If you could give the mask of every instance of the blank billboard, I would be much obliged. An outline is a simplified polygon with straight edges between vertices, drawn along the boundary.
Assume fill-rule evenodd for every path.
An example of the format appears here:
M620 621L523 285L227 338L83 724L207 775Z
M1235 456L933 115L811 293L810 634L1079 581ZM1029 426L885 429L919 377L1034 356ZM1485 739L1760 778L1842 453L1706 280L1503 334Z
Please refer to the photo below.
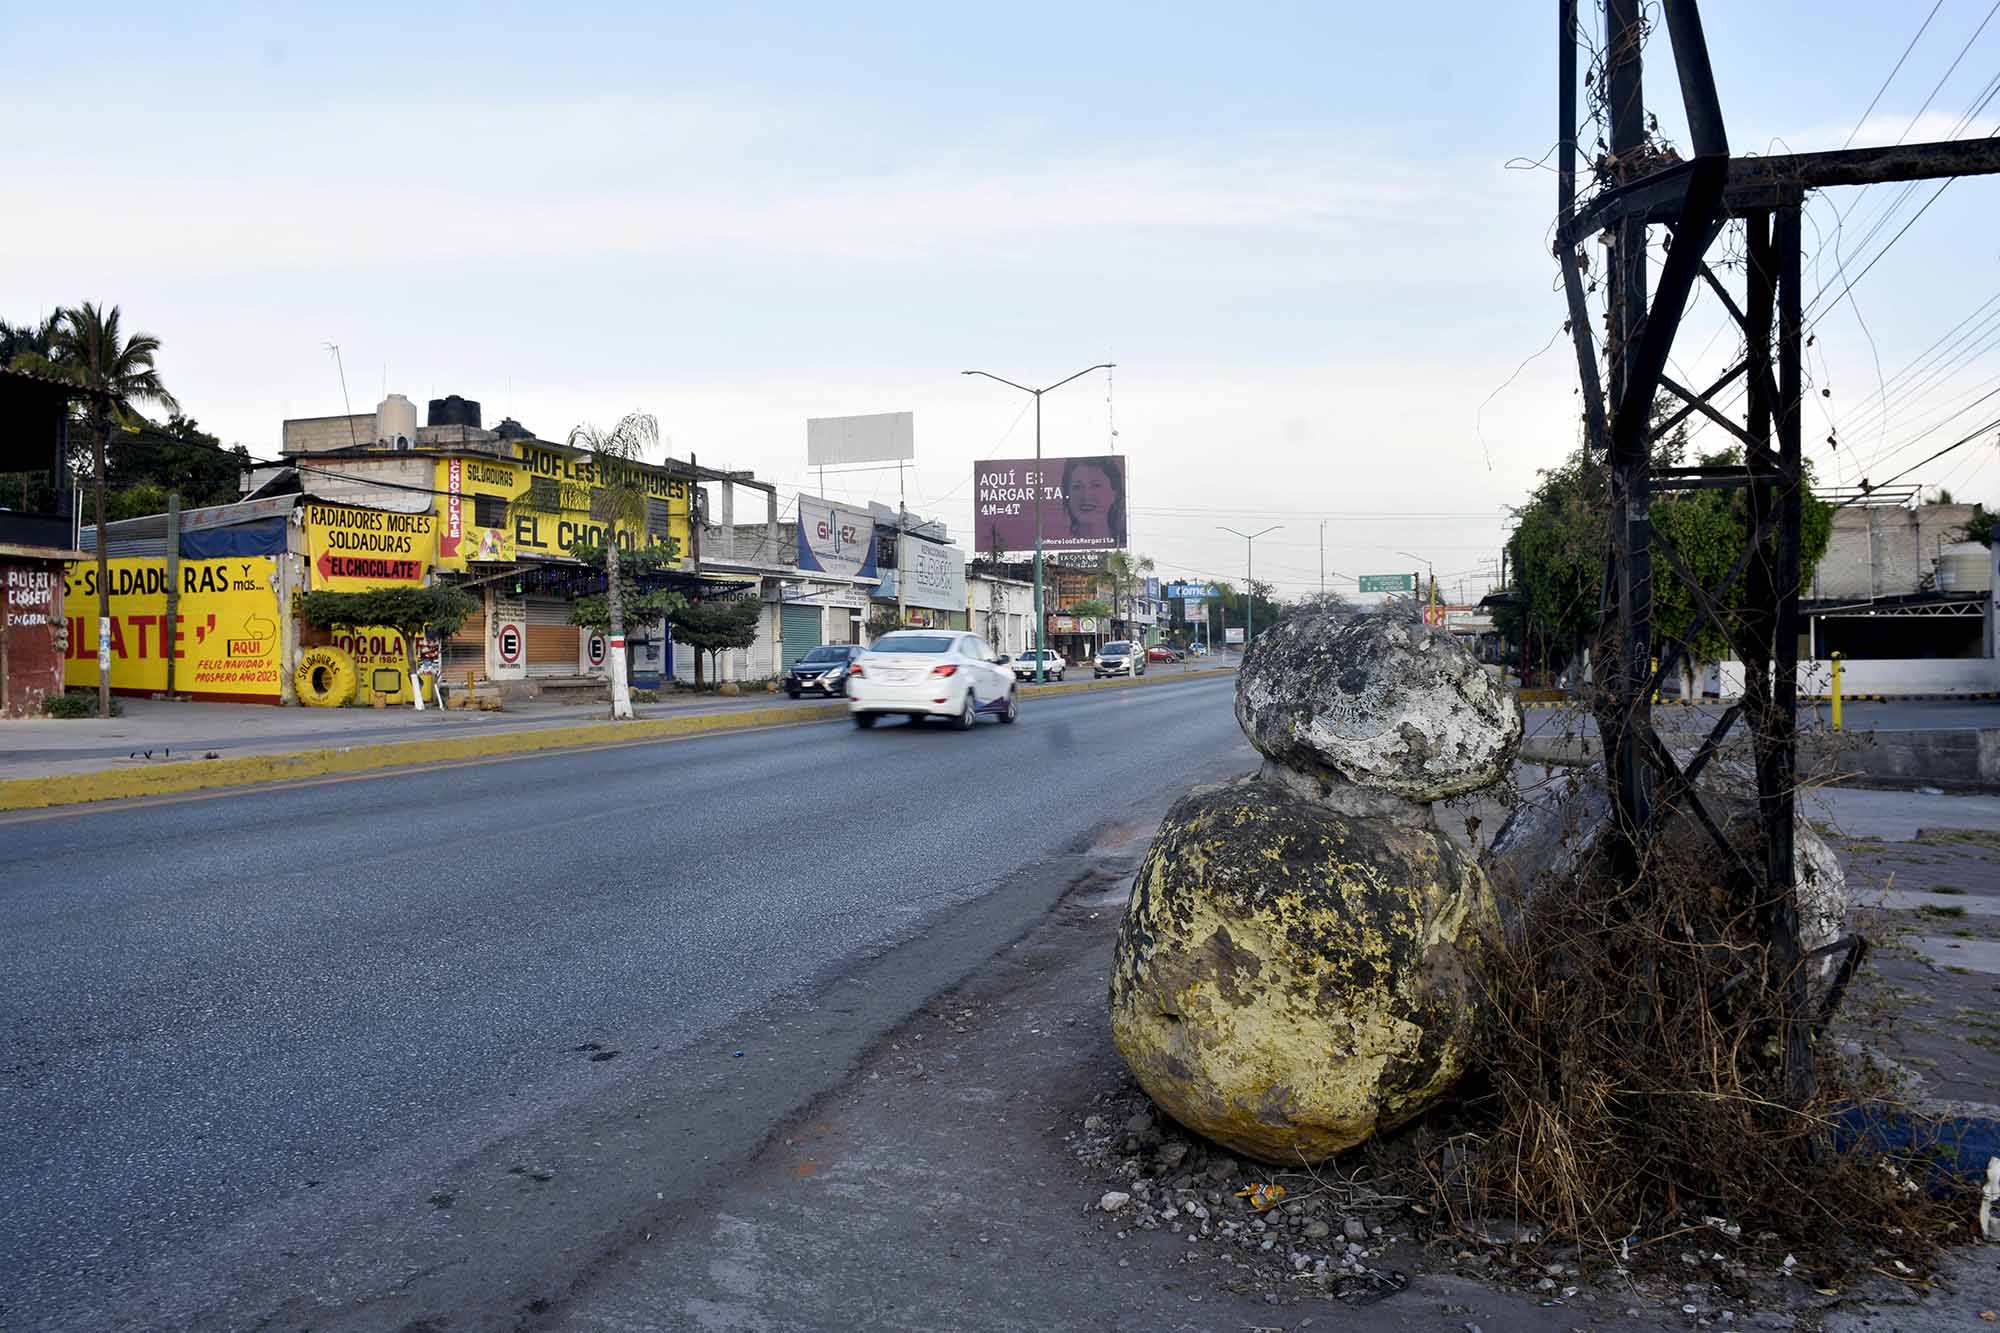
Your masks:
M975 463L975 548L979 553L1028 551L1035 547L1037 508L1041 515L1041 541L1046 550L1104 550L1122 548L1127 544L1125 457L1110 455L1061 459L986 460Z
M807 459L809 466L839 466L858 463L913 460L914 456L913 412L807 419Z

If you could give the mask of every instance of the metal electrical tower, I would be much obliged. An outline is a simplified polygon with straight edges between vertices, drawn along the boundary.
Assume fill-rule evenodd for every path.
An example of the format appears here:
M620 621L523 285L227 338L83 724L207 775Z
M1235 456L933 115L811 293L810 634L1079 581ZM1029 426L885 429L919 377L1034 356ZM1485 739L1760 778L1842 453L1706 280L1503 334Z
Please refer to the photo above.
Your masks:
M1558 255L1582 384L1587 443L1608 466L1612 521L1605 581L1606 619L1616 635L1601 664L1599 723L1621 839L1636 864L1670 810L1683 809L1704 827L1762 904L1774 964L1784 980L1787 1089L1796 1105L1812 1092L1809 1033L1838 997L1858 958L1859 942L1841 941L1848 957L1818 1016L1810 1011L1801 952L1795 870L1796 701L1800 532L1804 497L1801 446L1801 210L1807 189L2000 172L2000 140L1986 139L1732 159L1696 0L1661 0L1694 153L1684 161L1648 138L1642 74L1646 7L1638 0L1605 0L1604 96L1610 149L1594 166L1599 189L1579 211L1577 204L1577 0L1559 0ZM1724 713L1684 768L1654 728L1649 702L1703 628L1711 624L1727 637L1745 669L1744 699ZM1658 493L1718 487L1747 489L1751 541L1720 582L1704 587L1671 541L1651 527L1649 501ZM1748 718L1756 756L1761 865L1745 863L1696 794L1695 781L1740 718ZM1747 355L1733 369L1699 392L1663 374L1690 293L1697 281L1710 287L1743 332ZM1726 429L1743 450L1740 466L1654 466L1655 442L1696 412ZM1692 593L1696 618L1684 641L1657 635L1651 613L1655 557ZM1607 339L1602 384L1578 248L1598 232L1607 241ZM1740 302L1705 258L1710 247L1732 221L1743 226L1748 264ZM1648 296L1647 237L1654 225L1671 233L1666 258ZM1717 394L1741 378L1748 392L1741 422L1715 407ZM1651 405L1663 389L1683 406L1655 425ZM1743 611L1722 609L1740 582Z

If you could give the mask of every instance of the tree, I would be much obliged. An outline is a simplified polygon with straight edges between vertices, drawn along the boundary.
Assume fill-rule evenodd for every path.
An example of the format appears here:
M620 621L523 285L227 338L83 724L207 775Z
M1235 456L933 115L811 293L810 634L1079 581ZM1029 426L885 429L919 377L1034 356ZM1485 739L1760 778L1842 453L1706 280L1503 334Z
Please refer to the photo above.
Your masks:
M1526 644L1532 634L1548 645L1540 656L1557 670L1602 629L1599 613L1610 514L1605 467L1578 456L1546 472L1526 505L1516 511L1516 528L1508 543L1518 605L1501 628ZM1750 541L1748 497L1742 489L1705 489L1655 497L1649 509L1657 539L1670 545L1704 589L1716 588ZM1676 577L1663 555L1653 561L1653 613L1656 642L1685 641L1693 630L1697 609L1692 591ZM1799 586L1807 587L1831 537L1832 507L1811 494L1812 472L1807 464L1801 528ZM1691 690L1699 686L1701 663L1729 652L1727 636L1710 622L1685 645L1685 675ZM1678 430L1656 450L1655 465L1676 464L1685 456L1686 433ZM1741 450L1731 449L1700 456L1701 464L1715 466L1741 463ZM1721 603L1728 612L1741 611L1747 581L1740 579Z
M1990 548L1993 543L1993 523L1995 514L1987 509L1983 503L1975 503L1972 516L1961 530L1960 540L1977 542Z
M715 654L727 649L747 648L754 642L763 605L755 596L733 595L689 603L669 616L677 640L697 650L695 669L697 689L703 684L700 652L711 654L711 668L716 667Z
M1107 560L1107 569L1113 584L1114 606L1123 611L1126 621L1131 619L1130 604L1131 592L1144 577L1155 569L1155 563L1151 557L1133 555L1127 551L1114 551Z
M413 703L422 708L415 677L418 641L426 632L441 640L454 634L480 603L472 595L455 587L437 586L420 588L388 588L357 592L313 591L298 598L299 615L309 625L325 630L379 626L394 629L403 635L412 683Z
M141 421L111 436L108 454L108 485L113 488L113 504L130 515L162 513L166 492L178 492L186 506L197 507L229 503L240 498L242 473L252 465L247 449L240 445L225 449L217 437L202 430L194 420L174 412L163 426ZM145 493L160 496L158 507L142 508ZM147 487L141 495L126 494Z
M142 421L134 404L151 401L174 413L180 407L160 379L154 360L162 344L152 335L136 332L127 340L121 330L121 310L115 306L106 311L89 302L57 312L48 356L33 351L15 358L15 364L72 381L84 389L86 418L94 441L96 550L98 569L100 641L109 637L109 593L106 495L107 451L113 425L129 428ZM109 672L99 672L100 717L111 717Z
M621 597L625 624L646 625L665 620L686 604L686 597L667 588L640 589L628 586ZM621 553L619 558L621 573L637 582L653 572L675 563L665 547L647 547ZM611 624L608 594L600 593L577 598L572 608L571 622L583 628L594 630L609 637ZM571 556L602 572L606 570L609 557L605 547L579 542L568 548Z
M597 482L591 493L591 518L605 525L606 621L610 648L612 715L615 720L633 717L626 646L621 561L618 537L620 528L643 529L649 495L643 473L635 466L659 440L657 421L651 414L632 412L607 431L582 423L570 432L568 445L590 452Z

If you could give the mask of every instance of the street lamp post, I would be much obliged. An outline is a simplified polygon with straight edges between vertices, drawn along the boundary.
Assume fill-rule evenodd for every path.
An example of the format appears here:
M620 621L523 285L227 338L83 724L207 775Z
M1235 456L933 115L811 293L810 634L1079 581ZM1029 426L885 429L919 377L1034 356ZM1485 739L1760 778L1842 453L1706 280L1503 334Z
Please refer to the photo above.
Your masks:
M1035 401L1035 445L1036 473L1034 485L1035 522L1036 526L1033 571L1036 658L1034 680L1038 685L1044 681L1044 639L1046 624L1043 589L1043 530L1042 513L1043 485L1041 473L1042 450L1041 429L1041 400L1043 395L1096 370L1115 368L1116 363L1099 363L1042 388L1031 388L985 371L965 370L961 374L982 376L1032 395Z
M1246 539L1246 630L1245 657L1254 643L1254 583L1252 558L1254 540L1264 535L1280 530L1284 525L1275 525L1255 533L1246 533L1221 525L1216 525L1221 530Z
M1423 596L1423 603L1428 606L1436 590L1436 581L1433 563L1421 556L1405 551L1396 551L1398 555L1415 560L1424 565L1429 575L1430 586L1430 593ZM1424 591L1420 589L1420 595Z

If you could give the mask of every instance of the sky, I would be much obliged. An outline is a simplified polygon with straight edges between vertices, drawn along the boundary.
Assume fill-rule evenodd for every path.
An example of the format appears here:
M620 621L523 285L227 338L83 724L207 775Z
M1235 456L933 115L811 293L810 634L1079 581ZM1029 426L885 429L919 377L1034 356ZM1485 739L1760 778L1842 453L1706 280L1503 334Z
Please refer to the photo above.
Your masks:
M1255 574L1289 597L1423 564L1453 597L1485 591L1516 504L1578 441L1575 359L1548 240L1555 207L1555 5L916 5L127 5L112 0L73 15L54 5L0 10L0 57L19 115L0 149L0 315L18 322L88 298L162 338L161 375L202 426L271 457L286 417L339 414L344 398L364 412L388 389L418 401L459 392L549 438L638 409L656 414L672 454L817 492L804 460L806 417L913 411L918 460L901 479L910 506L970 540L973 459L1033 453L1031 401L964 368L1044 385L1099 361L1118 363L1045 398L1044 454L1126 454L1133 546L1165 575L1241 577L1247 543L1218 529L1281 527L1254 545ZM1999 414L2000 270L1989 222L2000 179L1964 179L1927 203L1934 186L1825 192L1808 207L1807 292L1816 294L1806 436L1823 484L1880 481ZM1992 133L1999 110L2000 34L1988 1L1711 4L1706 26L1733 150L1764 153ZM1705 292L1691 305L1673 369L1702 384L1728 366L1736 337ZM1991 431L1908 478L1995 504L2000 488ZM1665 31L1647 46L1648 106L1686 152ZM835 499L896 501L894 471L828 477Z

